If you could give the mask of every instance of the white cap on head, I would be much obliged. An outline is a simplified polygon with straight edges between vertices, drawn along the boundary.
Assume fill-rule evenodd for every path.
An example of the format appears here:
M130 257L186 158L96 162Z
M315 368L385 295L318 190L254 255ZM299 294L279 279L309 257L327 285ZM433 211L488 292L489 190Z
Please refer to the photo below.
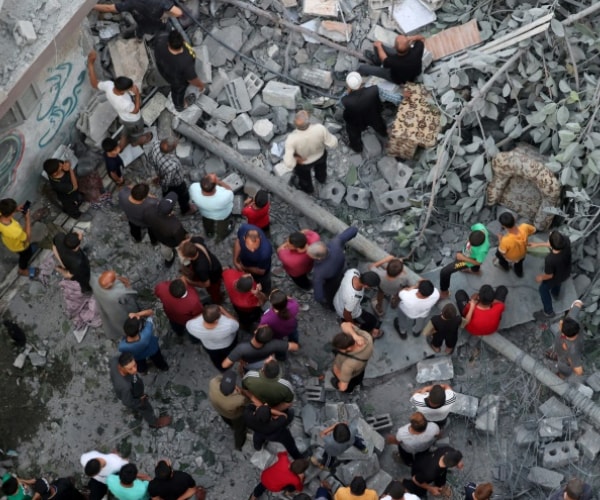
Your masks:
M353 90L357 90L361 87L362 83L362 79L361 75L357 72L351 72L347 75L346 80L346 84L349 89Z

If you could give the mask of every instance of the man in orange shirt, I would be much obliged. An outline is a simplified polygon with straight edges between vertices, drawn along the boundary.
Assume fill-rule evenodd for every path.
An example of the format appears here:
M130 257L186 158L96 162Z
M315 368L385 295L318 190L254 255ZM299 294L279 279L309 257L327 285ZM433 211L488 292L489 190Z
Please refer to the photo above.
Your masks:
M513 215L508 212L504 212L499 217L499 221L506 233L505 235L498 235L499 244L495 255L494 264L498 266L505 271L509 271L512 263L516 275L523 278L523 264L527 251L528 237L536 232L535 227L529 224L524 223L517 226Z

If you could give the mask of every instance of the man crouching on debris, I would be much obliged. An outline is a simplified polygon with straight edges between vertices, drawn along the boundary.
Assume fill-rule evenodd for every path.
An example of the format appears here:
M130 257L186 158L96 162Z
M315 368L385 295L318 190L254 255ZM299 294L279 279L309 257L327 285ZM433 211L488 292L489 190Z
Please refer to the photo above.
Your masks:
M379 77L397 84L415 81L422 71L422 59L425 46L425 38L421 35L408 36L398 35L395 40L394 48L386 46L380 41L375 41L373 44L375 51L365 51L365 55L372 63L371 65L363 64L358 67L358 73L365 75L371 75Z

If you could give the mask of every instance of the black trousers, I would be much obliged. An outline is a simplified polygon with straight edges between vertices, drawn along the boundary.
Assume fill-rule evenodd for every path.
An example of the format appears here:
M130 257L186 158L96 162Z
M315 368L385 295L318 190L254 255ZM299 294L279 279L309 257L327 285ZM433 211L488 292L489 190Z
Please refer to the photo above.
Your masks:
M171 84L171 97L176 111L183 111L185 105L184 101L185 95L188 85L187 83L183 84L176 84L178 85Z
M450 285L450 281L451 275L455 272L460 271L465 269L469 269L475 272L479 271L480 266L474 266L468 267L466 262L462 261L455 261L443 267L440 272L440 291L444 292L448 291Z
M18 252L19 258L18 267L22 270L26 270L28 267L29 262L33 256L33 252L31 244L29 244L27 248L20 252Z
M351 149L358 153L363 151L362 132L367 129L367 125L360 126L346 121L346 129ZM370 123L371 127L379 134L385 137L387 136L387 126L379 113L378 120L374 123Z
M266 435L255 432L253 434L253 442L255 450L261 450L265 442L278 442L284 446L289 454L294 460L302 458L302 455L299 451L288 427L285 427L274 434Z
M498 260L499 265L505 270L509 271L510 267L509 263L501 253L497 249L495 256ZM523 264L525 259L524 258L519 261L514 263L513 265L515 273L518 277L523 277Z
M256 283L261 285L263 293L268 296L270 293L272 288L271 277L271 273L269 269L265 274L261 275L256 274L252 274L253 279Z
M129 222L130 229L130 233L136 242L141 242L143 238L142 227L136 225L131 222ZM153 245L157 244L158 242L151 229L147 228L150 240Z
M152 361L156 368L163 371L168 370L169 367L162 354L159 348L156 353L149 357ZM147 373L148 369L147 359L136 359L137 366L140 373Z
M310 290L312 287L312 283L307 274L305 274L300 276L294 277L289 276L295 284L301 288L305 290Z
M108 490L107 485L91 477L88 482L89 496L89 500L101 500L107 494Z
M207 353L213 364L218 371L223 372L226 370L221 366L223 361L225 360L237 344L237 337L228 347L221 349L216 349L212 350L204 348L205 352Z
M462 312L470 300L470 298L465 290L458 290L455 295L457 305L460 315ZM504 303L508 294L508 290L506 286L502 285L497 287L494 294L494 299Z
M162 189L163 197L170 192L175 192L178 197L178 201L180 208L182 214L186 214L191 209L189 204L190 198L187 186L185 182L183 182L176 186L169 186L167 190Z
M379 328L382 322L374 315L367 311L363 310L361 316L352 320L363 330L369 332L375 328Z
M327 176L327 152L325 149L323 156L314 162L307 164L297 164L294 171L298 178L298 184L301 190L309 194L311 194L314 190L312 179L312 170L314 169L316 180L322 184L326 182Z
M239 417L235 419L231 419L221 416L222 419L231 427L234 432L234 442L236 450L241 450L246 440L247 428L243 417Z
M340 392L348 393L352 393L354 389L362 384L364 377L364 370L354 377L348 382L348 386L346 390ZM333 375L334 387L337 388L339 380L335 375Z

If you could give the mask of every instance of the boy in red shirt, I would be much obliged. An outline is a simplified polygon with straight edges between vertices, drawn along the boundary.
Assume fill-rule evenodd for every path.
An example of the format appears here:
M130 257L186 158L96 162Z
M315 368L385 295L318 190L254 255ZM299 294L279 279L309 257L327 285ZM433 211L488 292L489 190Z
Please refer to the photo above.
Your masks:
M309 461L306 459L297 459L290 463L286 450L277 454L278 458L277 462L263 471L261 475L261 481L254 489L248 500L257 500L265 491L276 492L286 491L287 492L301 492L303 489L303 483L305 476L304 472L309 468Z
M242 216L246 218L248 223L256 226L263 230L268 239L270 236L270 208L269 195L267 191L261 189L256 192L254 198L250 197L245 200L243 209L242 210Z
M472 296L470 300L465 290L457 290L456 297L457 306L463 317L467 316L471 307L475 307L470 321L465 328L471 335L480 336L490 335L496 332L501 321L502 314L505 309L505 300L509 290L504 286L500 286L495 290L489 285L483 285L478 292Z
M261 285L256 283L251 274L235 269L228 268L223 271L222 277L225 289L230 299L232 305L238 317L241 329L251 332L254 324L259 322L263 312L261 306L268 300L262 290Z

